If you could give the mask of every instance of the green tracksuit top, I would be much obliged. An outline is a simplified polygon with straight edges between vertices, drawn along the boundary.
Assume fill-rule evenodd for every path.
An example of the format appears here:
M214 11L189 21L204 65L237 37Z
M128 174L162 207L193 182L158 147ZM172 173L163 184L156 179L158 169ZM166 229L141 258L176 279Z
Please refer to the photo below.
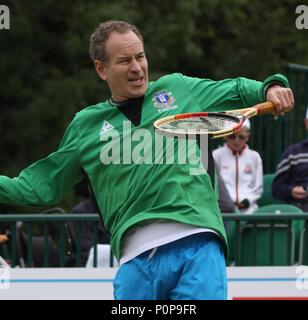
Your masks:
M188 77L177 73L164 76L158 80L150 83L144 97L140 125L135 127L116 106L109 101L90 106L77 113L75 117L68 127L57 151L27 167L15 179L0 175L0 202L5 203L27 205L51 205L62 199L82 177L82 168L88 174L106 229L111 233L111 246L118 261L121 253L121 241L125 232L133 226L149 219L167 219L214 230L225 240L227 253L227 242L222 219L218 205L218 196L217 185L213 187L208 174L190 175L191 163L152 163L142 160L145 152L154 151L154 137L152 145L144 137L151 139L154 135L153 122L159 118L175 114L202 111L221 111L251 106L265 100L264 92L268 85L277 82L287 87L288 83L287 79L279 74L267 78L264 82L260 82L243 78L228 79L217 81ZM135 161L130 161L129 152L130 147ZM129 135L135 138L129 140Z

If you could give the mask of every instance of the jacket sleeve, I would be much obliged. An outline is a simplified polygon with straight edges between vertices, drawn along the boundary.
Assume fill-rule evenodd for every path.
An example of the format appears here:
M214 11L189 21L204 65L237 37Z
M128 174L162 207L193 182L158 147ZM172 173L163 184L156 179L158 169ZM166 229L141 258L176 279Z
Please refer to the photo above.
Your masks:
M266 101L266 90L270 85L278 83L284 87L290 87L286 77L280 74L276 74L267 78L262 82L241 77L230 79L226 79L218 81L214 81L209 79L191 78L192 77L183 76L184 82L193 96L204 110L209 111L220 111L236 109L236 108L249 107L262 102Z
M64 197L67 192L71 190L74 185L82 179L82 175L81 166L79 158L77 132L72 122L66 132L57 151L51 154L45 158L32 164L21 172L18 177L12 178L5 176L0 176L0 202L4 203L22 205L48 205L56 203Z
M247 197L248 201L249 199L250 204L255 204L260 197L262 196L263 190L263 167L262 160L259 154L257 154L255 161L256 173L255 178L254 176L255 182L253 188L249 189L249 193Z
M222 213L234 213L236 210L236 208L230 197L229 193L225 185L225 183L221 176L219 172L219 170L216 170L217 179L219 196L219 202L218 200L219 207Z
M282 200L286 201L290 201L294 200L291 193L292 189L295 185L292 184L292 179L290 175L291 162L292 158L288 156L293 152L288 149L283 153L282 158L277 167L277 169L272 185L272 192L275 197Z

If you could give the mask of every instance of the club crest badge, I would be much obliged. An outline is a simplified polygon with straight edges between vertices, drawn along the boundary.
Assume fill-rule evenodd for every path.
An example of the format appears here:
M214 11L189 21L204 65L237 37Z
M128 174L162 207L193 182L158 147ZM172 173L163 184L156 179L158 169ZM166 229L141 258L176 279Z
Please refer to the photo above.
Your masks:
M164 90L162 91L161 91L154 93L152 101L153 101L154 105L160 113L166 111L175 109L178 107L175 105L173 105L175 101L175 98L173 97L171 92L168 92Z

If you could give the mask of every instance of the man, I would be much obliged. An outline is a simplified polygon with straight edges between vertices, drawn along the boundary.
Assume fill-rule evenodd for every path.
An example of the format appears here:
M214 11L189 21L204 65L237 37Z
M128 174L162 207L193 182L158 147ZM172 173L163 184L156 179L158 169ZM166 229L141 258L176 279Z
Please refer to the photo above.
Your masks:
M258 208L257 204L257 200L261 197L263 189L263 171L262 160L258 152L250 149L247 143L250 135L250 121L246 120L241 129L237 132L226 137L226 142L224 146L213 151L216 167L223 179L225 183L232 200L241 212L247 214L253 213Z
M279 163L277 169L272 186L272 191L274 196L290 204L296 205L304 211L308 213L308 141L306 140L290 146L285 150ZM306 130L308 130L308 108L307 108L304 122Z
M122 263L114 282L115 299L226 299L226 272L224 255L227 251L226 237L219 209L213 166L209 166L206 174L190 174L191 163L170 163L147 157L153 151L155 144L153 122L163 116L198 110L223 110L243 106L253 105L266 99L273 101L278 115L288 111L293 107L293 96L285 77L278 75L269 78L262 83L242 78L216 81L186 77L180 74L167 75L154 82L148 82L148 66L142 38L137 28L124 22L109 21L99 25L90 38L90 53L98 76L108 84L112 95L109 100L87 108L78 113L67 129L58 151L27 168L16 178L0 177L0 201L9 203L38 204L50 204L56 202L81 179L81 168L85 170L89 178L107 230L111 235L111 243L115 256ZM164 146L158 150L165 156L170 146Z

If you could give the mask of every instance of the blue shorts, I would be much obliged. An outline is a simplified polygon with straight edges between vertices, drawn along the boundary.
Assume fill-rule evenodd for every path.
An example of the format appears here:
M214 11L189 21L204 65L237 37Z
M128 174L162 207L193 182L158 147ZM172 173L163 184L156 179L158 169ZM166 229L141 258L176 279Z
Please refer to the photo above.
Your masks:
M226 265L221 243L216 234L208 232L195 234L158 247L154 255L152 250L143 253L135 258L120 266L114 281L114 297L118 300L166 300L170 299L175 300L220 300L227 299L227 288Z

